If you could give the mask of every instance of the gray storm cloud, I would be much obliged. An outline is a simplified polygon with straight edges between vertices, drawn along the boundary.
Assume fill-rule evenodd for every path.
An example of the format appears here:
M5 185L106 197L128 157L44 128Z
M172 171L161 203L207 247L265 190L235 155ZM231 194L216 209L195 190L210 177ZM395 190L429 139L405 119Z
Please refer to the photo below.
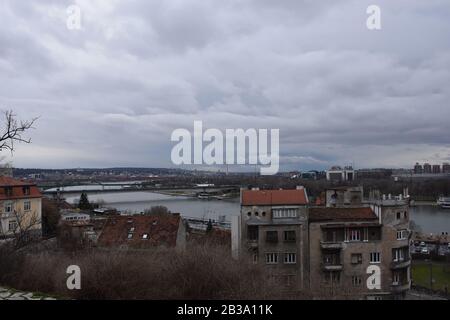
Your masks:
M199 0L129 1L5 1L0 4L0 109L13 109L22 118L41 116L31 134L33 145L20 145L13 158L14 165L19 167L170 166L171 132L178 128L192 129L194 120L201 120L207 128L280 128L281 169L298 169L325 168L333 164L355 163L359 167L409 167L416 161L448 161L450 154L450 86L450 3L443 0L349 1L277 1L261 0L203 1ZM366 7L371 4L380 5L383 29L370 32L366 27ZM74 3L81 8L82 30L68 30L66 26L66 8Z

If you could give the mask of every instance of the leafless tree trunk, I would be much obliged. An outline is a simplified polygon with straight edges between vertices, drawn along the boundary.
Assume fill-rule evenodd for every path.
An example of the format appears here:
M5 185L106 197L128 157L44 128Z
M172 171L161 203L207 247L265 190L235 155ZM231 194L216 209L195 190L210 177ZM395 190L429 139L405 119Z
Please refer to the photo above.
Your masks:
M24 213L19 211L14 210L11 214L11 218L9 220L14 220L16 223L15 228L8 233L4 231L0 227L0 234L6 237L11 236L12 244L16 250L20 249L26 246L36 238L40 237L41 229L41 217L36 211L32 212L28 212Z
M27 121L17 120L16 114L14 114L12 110L4 111L5 121L4 127L0 132L0 151L7 150L14 152L15 143L18 142L30 143L32 139L23 137L23 134L28 130L33 128L33 125L38 118L33 118Z

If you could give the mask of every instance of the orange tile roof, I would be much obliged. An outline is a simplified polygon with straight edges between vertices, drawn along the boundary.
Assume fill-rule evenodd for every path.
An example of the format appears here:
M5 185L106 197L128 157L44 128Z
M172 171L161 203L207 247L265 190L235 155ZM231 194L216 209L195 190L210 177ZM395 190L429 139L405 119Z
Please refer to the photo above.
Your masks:
M370 207L351 207L347 208L341 207L327 207L325 208L309 208L309 220L313 222L330 221L350 221L373 220L377 220L378 218Z
M179 214L170 214L166 215L142 215L120 216L113 216L109 218L105 224L98 240L99 246L119 246L124 245L135 248L145 248L163 245L170 247L176 246L178 231L181 219ZM148 234L147 239L143 239L143 234ZM129 234L133 234L131 239L127 238Z
M4 176L0 176L0 200L10 200L26 198L41 198L42 195L38 187L32 182L14 179L10 177ZM6 192L6 188L8 187L12 188L12 194L7 196ZM29 187L30 193L25 195L24 187Z
M308 201L305 189L296 189L294 190L243 190L242 192L241 205L306 205Z

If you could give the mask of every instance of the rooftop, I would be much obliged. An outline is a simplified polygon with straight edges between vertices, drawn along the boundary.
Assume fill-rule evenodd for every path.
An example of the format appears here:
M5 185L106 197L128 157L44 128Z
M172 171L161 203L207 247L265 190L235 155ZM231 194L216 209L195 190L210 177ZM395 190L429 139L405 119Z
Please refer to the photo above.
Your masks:
M100 246L117 246L126 245L132 247L139 248L154 247L162 245L173 248L176 244L179 226L181 219L179 214L166 214L164 215L144 215L122 216L113 216L108 219L100 235L98 242Z
M5 176L0 176L0 200L10 200L26 198L41 198L42 195L39 189L34 183L15 179ZM7 192L6 188L11 188L11 190Z
M304 205L308 204L308 200L305 188L289 190L242 190L241 205Z
M378 218L370 207L350 207L346 208L338 207L323 207L315 208L310 208L309 213L309 220L313 222L332 221L356 221L377 220Z

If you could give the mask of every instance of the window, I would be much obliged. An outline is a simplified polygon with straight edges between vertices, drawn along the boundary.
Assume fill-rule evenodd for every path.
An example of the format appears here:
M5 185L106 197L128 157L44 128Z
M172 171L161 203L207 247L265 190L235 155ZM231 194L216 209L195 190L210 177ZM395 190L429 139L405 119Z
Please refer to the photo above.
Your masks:
M248 234L248 240L253 241L259 240L258 239L258 226L248 226L248 230L247 228Z
M31 202L29 201L25 201L24 204L24 211L30 211L31 209Z
M338 283L340 282L340 272L332 271L330 272L326 272L325 275L324 279L326 283L331 283L329 282Z
M5 193L6 197L11 197L13 194L13 188L11 187L5 187L4 190L5 188Z
M407 239L408 235L408 230L398 230L397 233L397 240L403 240Z
M253 263L256 264L258 263L258 253L253 253L252 260Z
M17 229L18 225L16 220L10 220L9 223L8 228L10 232L14 232Z
M278 241L278 232L276 231L267 231L266 234L266 242L268 242L277 243Z
M339 252L325 252L323 255L323 264L326 265L332 265L330 266L336 265L340 265L340 256Z
M400 282L400 273L396 272L394 272L393 275L393 283L391 284L395 285L398 285Z
M255 213L255 216L258 216L259 214L257 210Z
M397 220L401 219L401 212L397 212Z
M344 229L332 229L328 230L325 230L324 234L324 238L325 242L339 242L344 241Z
M407 211L405 211L404 214L404 218L407 219L408 215Z
M278 262L278 253L266 253L266 264L277 264Z
M284 256L284 263L287 264L295 264L296 262L296 253L285 253Z
M6 202L4 208L5 213L9 213L13 211L13 206L12 202Z
M251 216L251 212L249 212L246 214L250 217Z
M362 262L362 254L358 253L354 254L351 254L351 263L354 264L361 264Z
M23 194L26 195L30 195L30 188L29 186L25 186L24 188L23 186Z
M262 213L263 218L264 217L266 216L266 212L264 210Z
M352 276L352 285L353 287L357 287L361 286L362 282L362 280L360 276Z
M284 231L284 241L287 242L295 242L296 240L296 234L295 230L291 230L287 231Z
M404 261L404 250L401 248L395 248L397 249L393 249L393 261L398 262Z
M142 237L143 240L147 240L148 238L148 234L146 233L144 233Z
M273 218L296 218L297 216L297 212L298 210L294 208L290 208L288 209L285 208L281 209L273 209Z
M353 241L360 241L361 239L361 231L358 229L351 229L350 232L350 239L348 240Z
M371 252L370 255L370 263L380 263L380 253L378 252Z

